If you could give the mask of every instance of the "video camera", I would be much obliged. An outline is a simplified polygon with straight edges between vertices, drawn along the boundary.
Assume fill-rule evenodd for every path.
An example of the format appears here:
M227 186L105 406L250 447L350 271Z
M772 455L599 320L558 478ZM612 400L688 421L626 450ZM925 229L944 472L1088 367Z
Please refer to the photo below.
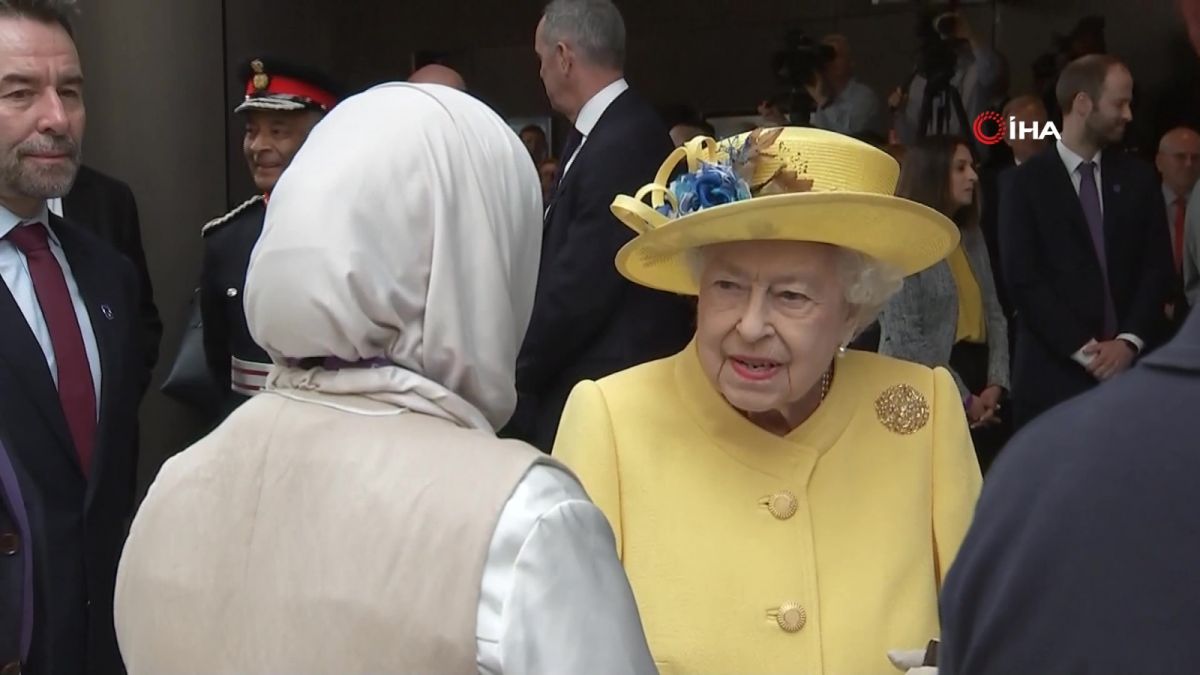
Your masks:
M947 12L935 17L932 11L918 12L916 34L920 45L915 72L936 88L947 85L953 77L958 67L959 55L966 41L956 37L958 17L954 12Z
M836 58L836 52L834 48L816 41L799 29L791 29L784 34L784 48L771 55L771 67L778 83L787 89L791 100L790 117L792 122L798 124L806 124L816 105L806 87L819 85L822 70L828 63Z

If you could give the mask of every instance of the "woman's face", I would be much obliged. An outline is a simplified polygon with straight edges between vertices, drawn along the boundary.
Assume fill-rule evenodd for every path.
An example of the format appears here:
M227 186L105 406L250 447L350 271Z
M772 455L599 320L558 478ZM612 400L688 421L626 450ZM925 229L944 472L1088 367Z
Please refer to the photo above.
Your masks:
M968 148L963 145L958 145L951 161L950 180L950 190L955 210L972 205L978 183L978 176L975 170L972 156Z
M697 344L700 360L707 377L732 406L747 413L778 412L791 422L797 409L819 385L836 352L851 336L851 307L846 301L835 247L823 244L781 241L748 241L705 246L698 301Z

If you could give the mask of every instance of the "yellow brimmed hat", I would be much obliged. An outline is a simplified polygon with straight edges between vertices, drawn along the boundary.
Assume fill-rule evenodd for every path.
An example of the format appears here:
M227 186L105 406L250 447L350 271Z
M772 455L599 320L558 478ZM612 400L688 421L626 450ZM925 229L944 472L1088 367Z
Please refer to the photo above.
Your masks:
M784 127L758 130L719 142L699 136L673 152L662 165L655 180L633 196L617 195L611 211L638 235L618 252L615 264L622 275L643 286L683 294L697 294L697 286L685 252L710 244L750 240L787 240L825 243L854 250L893 265L907 276L927 268L946 257L959 242L959 231L952 221L934 209L893 195L899 172L898 163L885 152L845 135L809 128ZM677 167L685 160L687 173L670 180Z

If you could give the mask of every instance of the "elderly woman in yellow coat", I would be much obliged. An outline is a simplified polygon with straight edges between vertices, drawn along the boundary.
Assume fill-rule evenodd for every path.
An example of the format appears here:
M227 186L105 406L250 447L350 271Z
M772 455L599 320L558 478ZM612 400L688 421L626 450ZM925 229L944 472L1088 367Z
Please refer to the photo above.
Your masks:
M957 387L949 372L844 348L900 287L901 279L943 259L959 243L956 226L934 209L893 196L899 166L886 153L844 136L810 129L759 130L721 143L697 137L667 159L655 183L614 201L613 212L639 234L617 254L617 267L630 280L653 288L698 296L696 337L680 354L576 386L564 412L553 455L572 468L610 521L660 673L892 673L888 650L921 648L939 633L938 592L971 518L981 481ZM686 173L667 183L678 164L686 159Z

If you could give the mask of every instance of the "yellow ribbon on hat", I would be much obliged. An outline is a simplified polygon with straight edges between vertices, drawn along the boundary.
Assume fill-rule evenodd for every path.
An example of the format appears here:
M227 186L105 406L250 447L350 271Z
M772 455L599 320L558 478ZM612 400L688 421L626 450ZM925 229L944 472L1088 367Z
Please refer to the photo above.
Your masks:
M618 195L614 199L611 209L628 226L640 235L664 225L673 219L656 210L667 204L676 213L679 207L678 200L669 187L671 175L680 162L686 161L687 171L693 173L699 170L701 163L717 163L721 149L718 140L707 136L697 136L673 151L660 167L653 182L642 187L634 196ZM644 200L648 195L651 199L648 205Z

